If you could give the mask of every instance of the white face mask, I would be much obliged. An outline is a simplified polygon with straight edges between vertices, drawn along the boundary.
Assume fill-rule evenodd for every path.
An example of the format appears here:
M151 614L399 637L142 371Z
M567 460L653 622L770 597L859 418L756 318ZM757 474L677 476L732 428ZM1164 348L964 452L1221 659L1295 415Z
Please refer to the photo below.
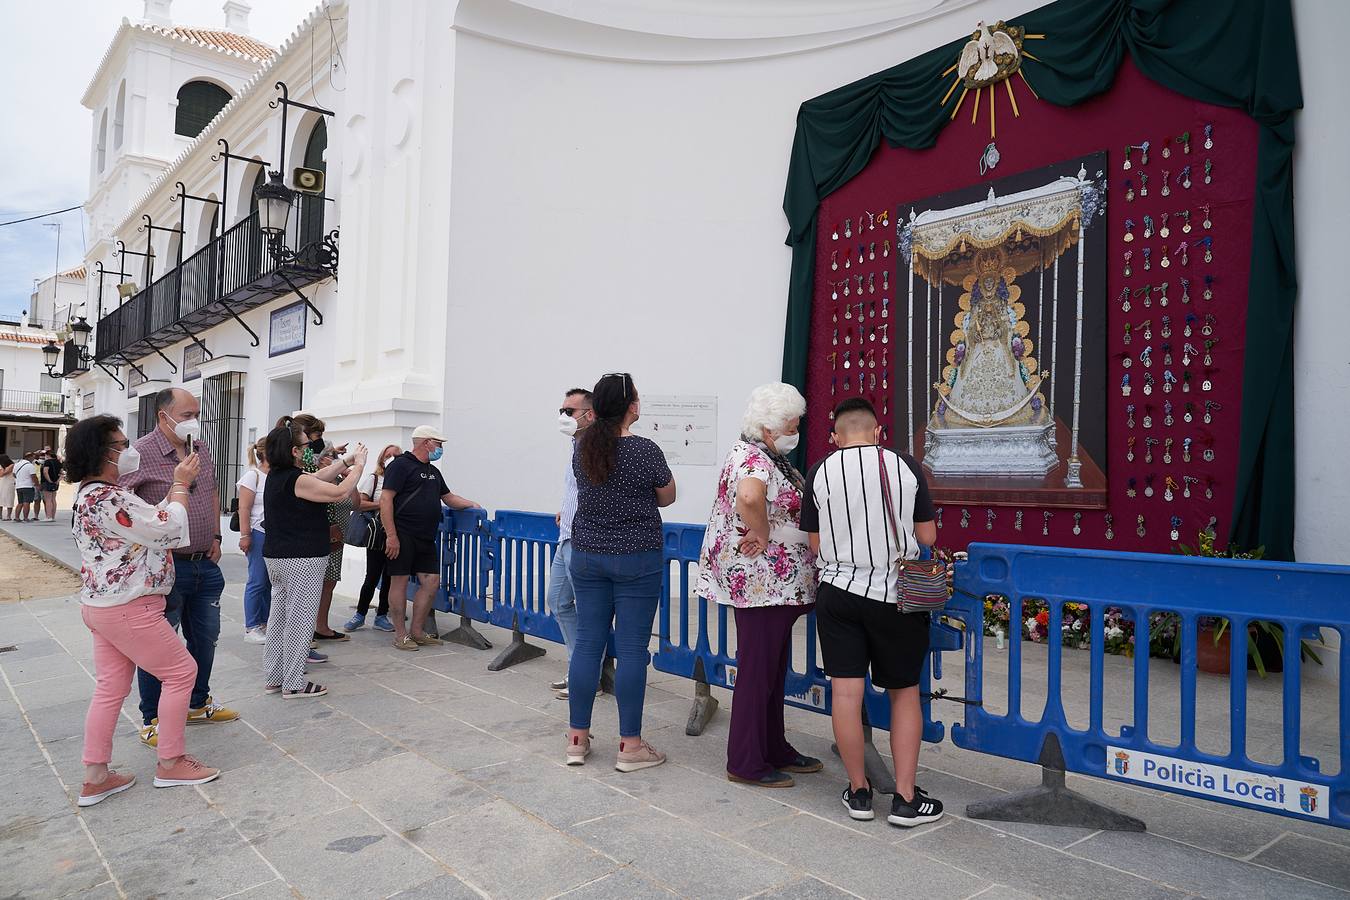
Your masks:
M395 456L390 456L385 459L383 464L385 468L388 468L389 466L396 458Z
M778 435L774 440L774 446L777 452L784 455L789 453L797 447L799 442L799 433Z
M572 416L565 414L560 414L558 418L558 428L561 433L570 437L575 435L578 429L578 423Z
M135 446L130 446L121 451L116 461L119 477L129 475L138 471L141 463L141 456L139 451Z
M201 424L199 420L195 419L188 419L174 423L174 434L180 440L186 442L190 440L195 443L198 439L201 431Z

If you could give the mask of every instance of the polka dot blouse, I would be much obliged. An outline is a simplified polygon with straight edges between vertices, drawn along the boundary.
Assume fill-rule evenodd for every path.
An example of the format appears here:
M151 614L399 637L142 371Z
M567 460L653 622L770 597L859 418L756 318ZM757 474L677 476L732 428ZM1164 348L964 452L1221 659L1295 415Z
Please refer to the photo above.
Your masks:
M607 480L599 485L591 484L580 467L579 458L574 454L573 465L578 487L578 505L572 528L572 542L574 549L587 553L624 554L662 550L662 523L656 500L655 490L670 483L672 476L662 451L654 442L644 437L631 435L617 439L615 468Z

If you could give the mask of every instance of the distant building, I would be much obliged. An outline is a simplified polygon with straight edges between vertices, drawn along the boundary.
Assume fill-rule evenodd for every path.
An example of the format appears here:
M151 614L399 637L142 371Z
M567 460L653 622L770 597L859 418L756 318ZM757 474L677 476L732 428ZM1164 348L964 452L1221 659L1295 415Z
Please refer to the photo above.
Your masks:
M61 446L66 428L76 420L75 388L62 379L63 364L49 375L41 349L54 339L61 343L72 310L79 310L86 296L85 267L79 266L42 280L36 285L27 310L17 318L0 318L0 451L13 458L33 450Z

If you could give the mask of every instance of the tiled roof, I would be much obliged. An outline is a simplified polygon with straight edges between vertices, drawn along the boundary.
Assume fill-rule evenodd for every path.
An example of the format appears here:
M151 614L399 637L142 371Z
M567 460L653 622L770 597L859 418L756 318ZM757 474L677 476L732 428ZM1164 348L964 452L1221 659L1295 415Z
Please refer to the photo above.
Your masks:
M42 336L14 331L0 331L0 340L10 341L18 343L28 343L40 345L45 345L51 336L43 332Z
M187 40L243 55L261 61L271 58L276 52L275 48L246 35L229 31L176 26L171 29L174 34Z
M61 277L78 280L87 278L87 270L85 265L80 265L59 273Z
M274 59L279 50L249 36L220 29L211 29L180 26L163 27L146 23L131 23L125 16L86 88L81 102L88 106L92 103L91 93L102 77L124 34L133 29L204 47L238 58L262 64Z

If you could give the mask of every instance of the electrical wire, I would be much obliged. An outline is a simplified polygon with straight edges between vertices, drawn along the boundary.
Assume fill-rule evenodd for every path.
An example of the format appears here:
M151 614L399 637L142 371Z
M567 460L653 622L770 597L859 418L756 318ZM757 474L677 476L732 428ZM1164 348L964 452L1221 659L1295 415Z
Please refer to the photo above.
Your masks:
M83 205L77 205L68 208L42 213L15 220L4 222L0 222L0 227L18 224L35 220L76 210L81 209Z

